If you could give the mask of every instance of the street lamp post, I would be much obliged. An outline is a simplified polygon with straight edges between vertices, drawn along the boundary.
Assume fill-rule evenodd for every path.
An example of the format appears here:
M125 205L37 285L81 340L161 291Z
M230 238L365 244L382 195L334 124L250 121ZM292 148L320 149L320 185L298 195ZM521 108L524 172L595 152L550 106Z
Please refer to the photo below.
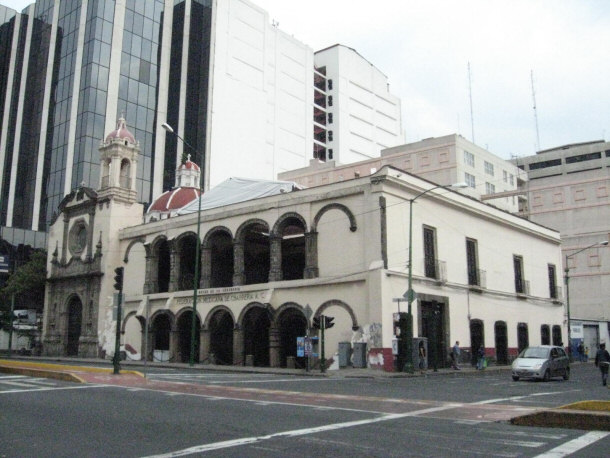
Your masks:
M603 242L598 242L583 248L569 255L565 255L565 267L564 265L566 292L566 303L567 323L568 345L568 353L570 361L574 360L573 359L572 346L571 340L570 307L569 282L569 271L568 260L581 252L593 247L600 246L607 246L609 241L601 241Z
M406 293L407 303L408 301L407 324L406 361L405 368L406 372L413 372L413 364L412 347L413 331L412 304L415 294L412 288L412 241L413 205L414 201L423 195L433 190L441 188L450 189L460 189L469 186L464 182L447 185L438 185L421 192L411 199L409 199L409 234L408 257L408 289Z
M199 274L200 252L201 246L200 237L201 215L201 200L202 188L203 164L200 164L199 188L200 194L198 198L197 223L197 235L196 246L195 267L193 283L193 292L192 315L191 331L190 350L189 365L194 367L195 357L196 321L197 311L197 303ZM178 134L174 130L169 124L163 122L162 126L167 132L173 134L192 150L195 152L198 159L200 155L197 150Z

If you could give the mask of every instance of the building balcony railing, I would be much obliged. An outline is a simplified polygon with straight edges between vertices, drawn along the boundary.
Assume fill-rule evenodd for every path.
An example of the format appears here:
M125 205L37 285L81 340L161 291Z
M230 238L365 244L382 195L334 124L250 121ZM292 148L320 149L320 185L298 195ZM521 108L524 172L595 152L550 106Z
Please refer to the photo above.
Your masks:
M468 282L469 286L473 286L481 288L486 288L486 271L481 269L473 269L468 271Z
M520 295L529 295L530 293L530 281L528 280L523 280L517 279L515 284L516 288L516 293Z
M560 286L555 286L555 287L551 289L551 298L554 299L560 300L562 297L562 287Z
M446 262L441 260L430 258L424 258L424 273L427 278L432 278L440 282L446 282L447 278L446 275Z

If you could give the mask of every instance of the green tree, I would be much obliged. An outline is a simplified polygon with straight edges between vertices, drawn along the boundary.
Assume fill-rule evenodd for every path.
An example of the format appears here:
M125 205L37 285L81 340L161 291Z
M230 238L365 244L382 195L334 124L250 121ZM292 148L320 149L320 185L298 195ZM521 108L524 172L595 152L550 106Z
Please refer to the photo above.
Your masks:
M5 285L0 291L0 302L2 311L8 311L10 307L11 298L14 294L15 300L15 309L34 309L41 313L44 305L44 298L46 275L46 252L42 251L33 251L29 261L19 266L9 278Z

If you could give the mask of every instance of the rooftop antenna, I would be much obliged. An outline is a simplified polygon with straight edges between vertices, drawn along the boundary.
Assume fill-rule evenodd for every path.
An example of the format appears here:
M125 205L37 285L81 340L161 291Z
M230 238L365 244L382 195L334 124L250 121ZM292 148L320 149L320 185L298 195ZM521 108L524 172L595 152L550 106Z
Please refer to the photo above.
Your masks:
M533 71L532 69L530 74L531 78L531 85L532 91L533 107L535 124L536 136L536 151L540 151L540 147L539 130L538 125L537 110L535 93L534 80Z
M468 62L468 74L469 88L470 110L471 123L472 137L472 142L475 143L474 124L473 112L472 93L471 75L471 71L470 62Z

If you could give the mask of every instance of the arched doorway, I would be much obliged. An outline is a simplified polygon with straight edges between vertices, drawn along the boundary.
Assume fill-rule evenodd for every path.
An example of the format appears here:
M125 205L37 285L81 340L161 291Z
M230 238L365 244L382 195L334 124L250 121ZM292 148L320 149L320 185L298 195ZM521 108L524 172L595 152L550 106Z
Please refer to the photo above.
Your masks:
M81 333L82 317L82 302L77 296L73 296L68 305L68 316L67 335L66 356L78 356L79 342Z
M550 336L550 330L549 325L544 324L542 325L541 326L541 344L544 345L550 345L551 341Z
M478 356L478 351L480 347L485 347L484 338L484 326L482 321L478 319L472 319L470 322L470 329L471 351L471 364L476 367Z
M270 318L269 313L265 307L261 306L255 306L245 313L243 321L244 354L247 362L248 356L252 356L252 364L255 366L269 366L269 336Z
M296 216L291 216L284 218L277 230L278 234L281 238L281 260L282 280L288 280L303 279L305 266L305 225L301 218Z
M209 322L210 344L209 352L214 356L214 360L216 364L225 365L233 365L233 335L234 323L231 314L225 310L219 310L212 315Z
M216 288L219 287L229 287L233 285L234 263L233 243L231 235L227 232L218 230L208 238L208 245L210 249L210 262L211 266L210 281L210 287Z
M185 290L192 289L194 285L195 268L197 247L197 240L196 235L190 235L190 234L182 237L179 242L179 246L178 250L179 254L179 270L180 274L179 285L180 290ZM201 272L199 268L197 272Z
M170 346L170 338L171 324L169 316L165 314L161 314L155 318L152 324L152 330L154 335L153 344L153 360L155 360L154 351L169 352Z
M192 318L193 314L192 310L188 310L180 315L177 321L177 325L179 341L178 356L179 361L185 363L190 361L191 347L194 343L194 361L199 362L200 330L200 322L199 317L195 314L195 334L194 342L192 342Z
M306 363L305 357L297 358L297 337L305 336L307 327L307 322L306 318L301 311L295 308L290 308L281 313L277 321L278 325L280 344L280 367L287 367L287 356L295 357L296 359L297 367L305 367Z
M507 327L506 322L502 321L497 321L494 326L495 336L496 363L500 365L504 365L508 364L508 352L507 331Z
M523 350L529 346L528 324L524 323L519 323L517 328L518 334L518 351L519 353Z
M169 284L171 267L169 243L165 239L159 243L158 248L157 256L158 262L157 282L158 286L157 292L169 292Z
M244 263L245 285L251 284L266 283L269 281L270 260L270 251L269 230L267 226L261 223L254 223L247 227L244 237Z

